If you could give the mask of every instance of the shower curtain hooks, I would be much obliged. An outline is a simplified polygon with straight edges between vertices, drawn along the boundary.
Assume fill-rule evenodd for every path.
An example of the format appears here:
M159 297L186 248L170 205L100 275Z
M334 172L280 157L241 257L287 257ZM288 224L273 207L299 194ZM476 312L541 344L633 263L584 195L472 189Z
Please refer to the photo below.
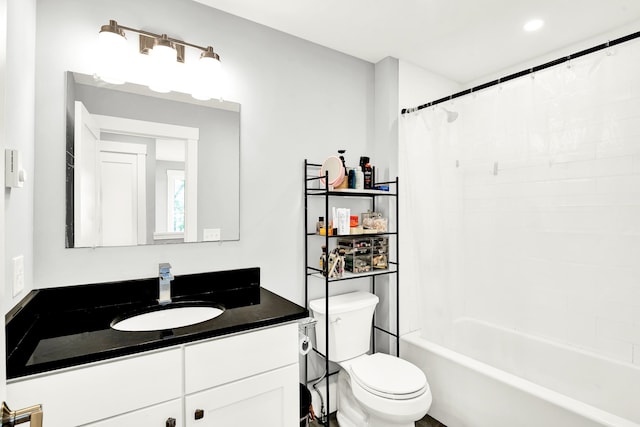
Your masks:
M446 117L447 123L451 123L455 121L458 118L459 114L458 112L447 110L447 109L443 107L439 107L446 113Z
M606 56L612 56L615 54L613 46L610 45L610 41L609 40L606 42L606 46L605 50Z

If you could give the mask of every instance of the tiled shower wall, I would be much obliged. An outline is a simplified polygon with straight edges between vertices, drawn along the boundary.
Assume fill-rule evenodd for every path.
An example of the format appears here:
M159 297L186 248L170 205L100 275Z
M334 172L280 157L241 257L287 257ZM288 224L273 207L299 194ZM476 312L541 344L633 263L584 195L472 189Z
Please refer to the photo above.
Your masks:
M459 281L464 301L459 314L556 341L640 366L640 42L630 42L624 45L463 98L446 107L459 112L459 117L447 130L451 172L456 175L449 188L461 234L461 258L454 262L463 273Z

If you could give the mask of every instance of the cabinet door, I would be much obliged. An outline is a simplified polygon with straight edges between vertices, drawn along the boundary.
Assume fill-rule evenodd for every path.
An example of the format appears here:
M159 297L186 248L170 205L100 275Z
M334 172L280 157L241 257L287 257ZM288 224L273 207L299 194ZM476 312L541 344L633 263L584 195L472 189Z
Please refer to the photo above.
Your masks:
M299 357L297 346L298 338L298 325L292 323L240 334L229 337L189 345L185 347L185 394L190 394L235 381L275 369L293 364L298 363Z
M124 427L128 426L163 427L168 427L172 426L179 427L183 427L182 416L182 410L181 399L177 399L172 401L157 405L130 413L87 425L84 427ZM175 424L171 423L170 419L174 420Z
M193 394L186 397L185 404L186 418L185 427L253 427L258 425L262 427L295 427L299 425L299 379L298 364L288 366L218 387Z
M182 349L176 348L169 350L131 357L49 374L12 382L7 387L8 401L18 408L28 406L34 402L41 403L45 414L44 423L46 427L68 427L86 424L175 399L182 396Z

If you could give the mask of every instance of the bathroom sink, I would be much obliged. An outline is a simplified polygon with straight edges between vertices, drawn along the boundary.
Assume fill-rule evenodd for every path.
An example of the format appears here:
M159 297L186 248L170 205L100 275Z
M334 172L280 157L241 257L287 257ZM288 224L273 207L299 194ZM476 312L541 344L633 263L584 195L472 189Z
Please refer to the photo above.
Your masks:
M207 305L185 305L169 304L164 306L158 306L151 308L141 313L116 318L111 324L112 329L123 331L153 331L177 328L192 325L210 320L223 314L224 310L223 308Z

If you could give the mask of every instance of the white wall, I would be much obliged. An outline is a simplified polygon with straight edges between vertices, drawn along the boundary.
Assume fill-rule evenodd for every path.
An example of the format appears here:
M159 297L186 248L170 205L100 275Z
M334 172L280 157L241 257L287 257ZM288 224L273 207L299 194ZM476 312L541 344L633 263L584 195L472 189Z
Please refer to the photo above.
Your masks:
M5 237L4 275L7 300L12 303L23 297L33 286L33 226L34 162L35 59L35 46L36 4L35 0L15 0L7 2L6 78L4 119L6 123L4 148L18 149L21 153L23 166L27 174L27 181L22 188L5 189L4 193ZM24 275L25 289L12 299L12 287L13 277L12 258L20 255L24 255ZM4 151L2 155L4 161Z
M397 165L398 119L399 75L399 59L388 57L375 64L375 136L373 140L371 159L375 164L377 169L376 173L378 181L393 179L397 176Z
M373 134L373 65L236 17L188 1L166 0L160 8L155 1L106 0L86 2L67 0L39 0L37 13L36 126L35 257L34 281L37 288L156 276L158 262L170 261L176 274L180 274L254 266L262 267L262 285L302 304L304 286L303 265L303 213L302 178L304 157L319 162L343 146L350 153L362 153ZM65 171L64 72L69 70L92 74L96 65L90 54L95 45L98 31L109 19L116 19L123 25L161 32L198 44L213 44L221 56L224 67L233 79L234 90L227 98L241 104L241 241L235 242L116 248L64 249L64 193Z
M416 107L452 94L458 92L463 88L460 84L443 76L437 74L406 61L400 59L399 64L399 101L400 109L407 108Z
M6 41L8 34L6 22L7 22L7 0L0 0L0 152L4 153L6 142L6 119L5 98L7 82L6 77L7 58L6 57ZM4 220L5 216L5 202L4 197L0 199L0 261L0 298L0 314L4 315L9 306L5 297L7 292L6 287L4 255L5 251L5 230L6 228ZM6 401L6 363L0 363L0 401ZM4 357L6 349L5 346L5 328L0 328L0 356ZM4 177L4 160L0 164L1 177Z

